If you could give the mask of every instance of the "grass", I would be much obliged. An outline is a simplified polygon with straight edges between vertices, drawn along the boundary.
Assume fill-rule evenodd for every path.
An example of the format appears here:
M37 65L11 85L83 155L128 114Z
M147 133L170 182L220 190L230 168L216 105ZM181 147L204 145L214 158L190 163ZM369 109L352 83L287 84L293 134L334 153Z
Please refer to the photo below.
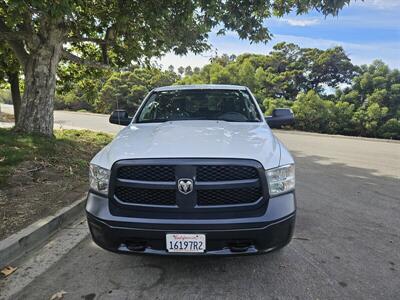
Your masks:
M45 166L51 166L63 172L67 176L86 176L90 159L103 147L111 141L112 135L84 130L56 130L54 133L54 138L48 138L38 135L18 134L9 129L0 128L0 187L6 185L8 177L19 164L25 161L32 161Z

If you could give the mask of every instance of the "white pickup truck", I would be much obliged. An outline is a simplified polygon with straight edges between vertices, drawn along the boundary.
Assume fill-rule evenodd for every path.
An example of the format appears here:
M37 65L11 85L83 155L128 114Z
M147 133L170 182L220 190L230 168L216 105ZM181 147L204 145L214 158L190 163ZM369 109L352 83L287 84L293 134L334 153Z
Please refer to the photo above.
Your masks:
M288 109L276 109L272 116L265 119L254 97L248 88L242 86L222 85L188 85L156 88L147 95L134 117L129 117L127 112L119 110L112 113L109 122L125 126L113 140L92 159L90 167L90 186L86 208L88 223L94 241L100 246L108 250L121 253L138 253L168 255L225 255L262 253L281 248L289 243L293 233L296 213L294 160L283 144L275 137L270 128L294 123L293 113Z

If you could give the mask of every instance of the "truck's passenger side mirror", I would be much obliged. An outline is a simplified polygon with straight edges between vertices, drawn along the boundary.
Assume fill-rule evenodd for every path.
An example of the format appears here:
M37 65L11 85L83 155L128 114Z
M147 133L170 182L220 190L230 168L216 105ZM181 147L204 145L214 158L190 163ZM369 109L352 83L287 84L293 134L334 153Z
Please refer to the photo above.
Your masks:
M295 121L294 115L292 110L287 108L278 108L273 110L272 115L273 116L267 116L266 119L267 122L271 129L272 128L280 128L281 126L288 125L293 125Z
M129 117L128 112L125 110L114 110L110 116L109 121L109 122L113 124L122 125L128 125L131 123L132 119L132 117Z

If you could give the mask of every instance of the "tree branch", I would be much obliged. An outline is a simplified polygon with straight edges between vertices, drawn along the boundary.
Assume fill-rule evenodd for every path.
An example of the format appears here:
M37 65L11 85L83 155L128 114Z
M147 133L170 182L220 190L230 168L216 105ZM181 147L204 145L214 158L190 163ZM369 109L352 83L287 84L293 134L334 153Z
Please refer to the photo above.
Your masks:
M9 40L8 43L22 66L24 66L26 62L28 59L29 55L26 51L23 42L20 40Z
M102 53L102 59L104 64L109 64L108 49L108 43L107 43L100 45L100 46ZM107 28L105 36L105 41L108 42L112 39L114 38L114 30L112 25L111 27Z
M106 69L110 69L111 67L108 65L103 64L99 62L88 60L84 59L73 54L64 49L62 51L62 57L67 60L71 61L71 62L87 66L89 67Z
M115 44L115 42L113 41L96 38L77 37L69 37L65 40L68 42L90 42L95 43L100 45L107 44Z
M0 40L6 40L14 52L21 65L24 65L28 57L28 53L26 51L23 43L24 37L26 33L22 32L14 32L8 28L8 27L4 21L0 17Z
M31 35L29 32L23 31L19 31L11 30L7 25L1 17L0 19L0 40L5 40L9 41L12 40L25 40L31 37Z
M21 36L13 32L3 31L1 28L0 30L0 40L6 41L13 40L19 40L24 39Z

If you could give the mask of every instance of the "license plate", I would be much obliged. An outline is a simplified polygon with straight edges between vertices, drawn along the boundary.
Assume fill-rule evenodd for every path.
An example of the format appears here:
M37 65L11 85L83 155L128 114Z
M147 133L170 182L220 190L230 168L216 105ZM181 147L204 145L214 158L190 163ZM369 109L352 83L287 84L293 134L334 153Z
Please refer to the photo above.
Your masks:
M200 253L206 251L206 238L204 234L166 234L166 247L168 252L191 253Z

